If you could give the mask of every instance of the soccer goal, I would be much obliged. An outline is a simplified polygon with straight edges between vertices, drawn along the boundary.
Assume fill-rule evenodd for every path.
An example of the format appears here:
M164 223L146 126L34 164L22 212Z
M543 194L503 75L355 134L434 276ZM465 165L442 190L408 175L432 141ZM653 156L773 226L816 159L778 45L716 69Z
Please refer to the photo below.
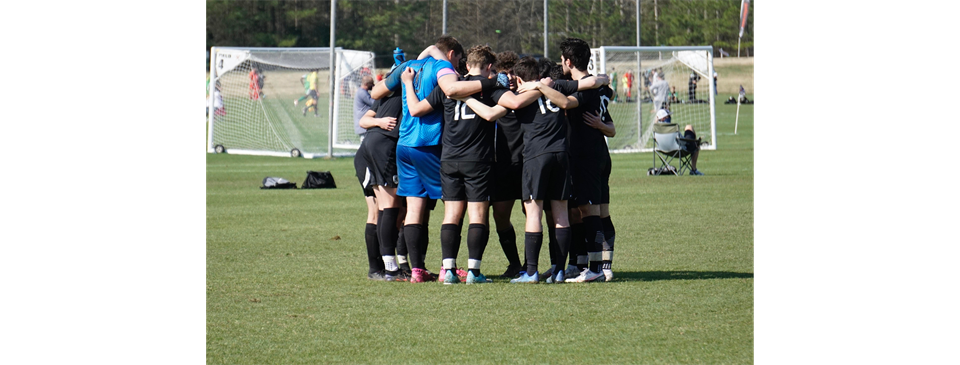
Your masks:
M608 74L611 78L611 86L615 86L616 96L608 108L616 126L617 135L607 140L610 153L650 152L655 147L652 138L653 124L656 120L652 96L648 88L655 79L655 75L660 73L676 93L676 98L669 102L669 109L672 114L672 122L683 126L691 124L704 143L701 149L717 149L716 139L715 88L713 81L712 46L648 47L614 47L606 46L593 49L588 72L595 74Z
M374 68L374 53L336 48L336 67L333 96L330 87L330 48L255 48L213 47L211 51L210 80L208 107L208 152L217 153L304 157L310 158L327 156L330 145L334 155L352 155L359 146L360 141L353 128L353 96L363 76L372 75ZM316 97L310 97L304 83L310 81L312 72L316 72ZM333 101L333 121L328 120L331 97Z

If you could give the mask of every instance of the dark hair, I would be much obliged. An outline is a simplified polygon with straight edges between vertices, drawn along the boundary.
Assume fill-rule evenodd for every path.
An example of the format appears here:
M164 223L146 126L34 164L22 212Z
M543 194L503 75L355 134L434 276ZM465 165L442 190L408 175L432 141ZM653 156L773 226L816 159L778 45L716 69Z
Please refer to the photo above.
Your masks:
M460 55L461 57L464 53L462 46L457 39L449 35L443 35L437 41L435 45L439 50L445 54L451 50L453 50L455 55Z
M542 57L538 62L538 78L544 78L550 76L550 72L553 67L556 63L552 61L545 57Z
M514 66L513 69L515 75L522 80L526 82L529 82L538 80L539 70L537 60L530 56L522 57Z
M569 79L569 75L564 74L562 66L559 64L554 64L551 68L548 76L552 78L554 80L565 80Z
M498 72L507 72L511 70L517 62L519 58L515 52L511 51L504 51L496 54L496 63L494 67L496 68Z
M466 75L468 72L466 67L467 63L467 59L462 57L463 58L460 58L457 65L456 66L456 71L461 75Z
M568 38L561 43L560 48L562 56L566 59L571 61L573 67L580 71L586 71L589 64L590 56L590 48L588 43L581 39L575 38Z

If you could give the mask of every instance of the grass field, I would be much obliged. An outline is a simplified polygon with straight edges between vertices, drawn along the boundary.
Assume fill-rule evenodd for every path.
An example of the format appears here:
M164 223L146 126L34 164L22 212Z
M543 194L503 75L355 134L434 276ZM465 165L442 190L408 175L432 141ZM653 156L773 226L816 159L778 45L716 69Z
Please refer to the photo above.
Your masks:
M207 364L428 363L468 364L491 363L587 363L740 364L753 362L753 272L754 170L753 105L742 106L737 135L733 135L736 105L717 104L719 150L702 152L698 168L708 176L650 177L644 174L652 164L651 153L614 155L611 182L611 213L618 232L613 283L514 286L501 279L481 286L373 282L366 279L367 266L363 241L365 206L354 175L352 159L312 160L217 154L207 154ZM280 176L301 184L308 170L332 171L339 188L326 190L258 190L264 176ZM441 204L431 218L427 269L439 271ZM482 261L485 274L496 276L507 266L494 233ZM513 215L514 228L522 232L522 216L518 204ZM539 261L548 263L546 243ZM460 257L465 264L466 244L462 243Z

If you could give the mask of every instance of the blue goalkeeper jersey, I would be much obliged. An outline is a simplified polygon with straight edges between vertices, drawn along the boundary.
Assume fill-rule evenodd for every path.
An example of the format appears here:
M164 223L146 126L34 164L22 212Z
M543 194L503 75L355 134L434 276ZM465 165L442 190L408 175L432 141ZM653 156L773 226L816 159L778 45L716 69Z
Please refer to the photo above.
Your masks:
M429 114L421 117L410 116L407 103L406 88L402 88L403 92L402 115L399 134L398 145L410 147L418 147L440 145L441 139L443 116L443 109L435 110ZM448 74L456 74L452 65L449 61L439 60L429 57L424 59L405 62L398 67L397 72L393 72L387 79L385 85L389 90L402 83L399 77L406 67L412 68L416 73L413 82L413 87L419 100L425 99L438 85L438 75L442 77Z

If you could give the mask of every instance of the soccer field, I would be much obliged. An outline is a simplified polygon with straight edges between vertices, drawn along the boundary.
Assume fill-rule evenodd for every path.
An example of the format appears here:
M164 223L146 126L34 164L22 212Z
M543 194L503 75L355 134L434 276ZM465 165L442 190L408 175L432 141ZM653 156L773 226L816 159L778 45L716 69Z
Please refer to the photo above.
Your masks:
M645 176L653 158L650 153L612 155L611 213L617 232L613 283L514 285L496 277L490 285L454 285L375 282L366 279L367 266L364 244L365 204L354 174L352 157L327 160L207 154L207 317L207 364L430 363L465 364L498 363L619 363L708 364L753 362L754 137L753 105L741 105L738 132L734 134L736 105L721 104L729 95L720 94L717 107L718 150L701 152L698 167L707 177ZM279 176L301 184L308 170L333 172L338 189L310 190L258 190L264 176ZM439 272L441 203L431 216L427 269ZM484 254L483 272L492 278L501 274L507 264L494 232ZM523 216L517 203L512 217L522 258ZM546 241L539 262L549 263ZM459 261L466 264L465 237Z

